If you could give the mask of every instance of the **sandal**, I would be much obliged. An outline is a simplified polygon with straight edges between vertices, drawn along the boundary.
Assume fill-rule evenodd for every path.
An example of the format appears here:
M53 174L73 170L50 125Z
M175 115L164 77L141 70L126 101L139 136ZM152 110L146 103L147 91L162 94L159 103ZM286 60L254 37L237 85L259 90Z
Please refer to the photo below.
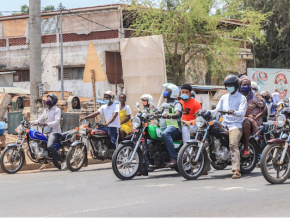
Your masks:
M244 150L242 157L244 158L248 158L250 155L250 153L249 152Z
M239 171L235 171L232 176L232 179L237 179L241 178L241 173Z

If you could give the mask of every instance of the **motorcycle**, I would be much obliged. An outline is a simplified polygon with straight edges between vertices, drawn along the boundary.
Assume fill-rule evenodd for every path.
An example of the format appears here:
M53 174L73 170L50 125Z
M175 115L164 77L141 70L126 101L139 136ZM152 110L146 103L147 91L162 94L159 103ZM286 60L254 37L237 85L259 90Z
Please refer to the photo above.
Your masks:
M182 147L179 152L177 162L179 171L181 175L185 178L189 180L196 179L202 174L205 166L205 162L208 158L214 168L219 169L224 169L227 165L231 165L231 154L229 146L229 133L228 128L224 126L213 118L210 111L199 111L196 118L195 123L198 129L195 139L192 139L186 142ZM250 138L249 145L249 151L250 155L248 158L244 158L241 156L240 164L241 172L245 174L253 171L256 165L258 156L258 148L256 142ZM242 154L243 148L243 141L241 140L239 144L240 154ZM228 112L224 111L217 111L223 115L228 114Z
M20 124L15 130L18 134L16 142L11 144L8 144L1 154L0 159L1 169L5 172L9 174L13 174L18 172L22 167L24 163L25 159L25 153L23 147L25 140L27 143L28 150L25 152L32 162L42 164L47 164L52 162L56 168L61 169L61 165L56 161L54 161L51 155L47 150L47 143L48 139L47 136L52 129L48 128L47 132L43 126L42 127L42 132L40 132L35 129L31 129L31 125L27 121L23 120ZM75 136L75 130L71 130L63 133L61 135L60 143L56 143L54 146L58 151L61 158L65 160L66 154L68 149L70 145L74 140ZM39 127L42 125L37 124L35 124Z
M141 169L143 164L143 150L146 145L147 147L147 154L148 160L146 164L151 166L155 168L164 168L170 160L170 158L162 138L162 131L159 127L159 120L162 116L161 114L151 113L149 111L145 111L141 112L139 109L139 105L137 102L135 105L139 111L132 121L133 127L137 132L136 132L138 139L135 143L133 140L126 140L122 141L114 152L112 159L112 166L114 173L119 179L124 180L128 180L134 178ZM174 145L177 152L178 152L182 145L182 141L174 141ZM163 108L168 108L168 104L163 104ZM176 166L174 170L178 170Z
M72 172L80 170L84 164L87 159L88 149L93 159L105 160L106 159L111 159L114 151L111 144L111 140L109 135L107 131L103 127L102 122L98 122L91 127L91 123L84 121L85 123L75 129L78 133L78 140L74 141L71 146L69 150L66 158L67 168ZM127 136L133 139L135 135L131 135Z
M264 177L269 183L276 184L280 184L285 182L289 178L290 174L290 168L289 164L290 156L289 148L290 138L290 109L282 110L281 113L276 116L276 123L275 123L277 127L282 128L281 131L280 137L267 141L267 145L263 151L261 157L260 166L261 164L261 170Z

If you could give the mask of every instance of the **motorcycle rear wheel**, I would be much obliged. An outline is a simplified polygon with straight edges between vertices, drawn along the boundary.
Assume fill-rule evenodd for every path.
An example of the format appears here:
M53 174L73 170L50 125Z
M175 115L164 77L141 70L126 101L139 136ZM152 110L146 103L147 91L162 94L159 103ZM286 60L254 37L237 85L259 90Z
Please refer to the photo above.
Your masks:
M258 150L259 150L257 145L255 141L250 140L249 145L249 150L250 156L247 158L240 157L240 169L242 174L247 174L252 172L255 168L258 161ZM242 151L244 150L240 150L240 154L242 154ZM243 148L243 147L244 146L240 147Z
M286 153L283 164L278 164L278 160L279 161L283 151L283 146L280 144L270 144L265 147L265 148L262 154L260 164L261 162L261 170L264 177L269 183L274 184L281 184L283 183L289 178L290 174L290 168L289 163L290 157L289 152L286 152ZM281 177L279 176L280 172L284 172Z
M185 179L190 180L197 179L203 172L205 165L205 157L207 154L205 149L202 149L202 151L197 162L194 162L197 152L199 148L194 144L187 144L183 145L178 154L177 164L178 166L179 172Z
M86 153L86 148L83 149L84 144L79 144L79 145L72 147L70 147L70 148L67 155L66 159L67 167L70 171L74 172L79 170L82 168L86 158L87 152Z
M131 156L134 149L134 147L130 145L126 145L120 144L114 152L113 154L112 161L112 166L114 173L119 179L124 180L129 180L135 177L137 173L141 170L143 157L142 159L142 152L140 148L138 148L133 158L132 162L128 162Z
M7 147L7 148L3 150L0 157L1 163L1 169L8 174L14 174L18 172L22 167L24 163L25 159L25 155L23 149L20 149L19 153L17 155L18 149L14 147ZM14 165L19 165L14 167ZM7 166L10 165L11 167Z

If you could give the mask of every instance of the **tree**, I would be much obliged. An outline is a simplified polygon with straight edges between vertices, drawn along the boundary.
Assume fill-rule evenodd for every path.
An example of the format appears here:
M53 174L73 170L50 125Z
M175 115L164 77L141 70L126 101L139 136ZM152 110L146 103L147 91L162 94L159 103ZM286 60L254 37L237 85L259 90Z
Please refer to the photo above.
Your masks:
M54 5L49 5L47 6L42 10L47 12L50 11L54 11L55 9Z
M11 14L13 15L18 15L25 14L29 14L29 6L25 4L26 5L22 5L20 11L21 12L15 12Z
M265 0L244 0L244 7L247 7L261 10L265 13L271 13L267 20L263 26L263 30L266 36L266 43L262 43L258 40L255 40L255 44L257 61L257 67L280 68L290 68L290 4L290 0L277 0L273 1Z
M171 0L163 1L158 5L155 0L136 0L136 5L132 6L128 15L131 19L130 28L135 29L134 36L157 35L162 35L164 43L167 66L167 72L168 80L179 85L185 81L187 69L193 77L200 75L200 69L205 68L217 77L223 74L227 70L234 69L237 64L240 57L240 45L244 42L248 42L249 38L256 38L263 41L263 34L260 32L261 22L265 22L266 16L254 10L243 10L238 7L242 2L238 0L227 0L223 1L224 9L220 10L218 14L212 14L211 11L215 1L211 0ZM239 17L240 21L240 26L221 21L233 17Z

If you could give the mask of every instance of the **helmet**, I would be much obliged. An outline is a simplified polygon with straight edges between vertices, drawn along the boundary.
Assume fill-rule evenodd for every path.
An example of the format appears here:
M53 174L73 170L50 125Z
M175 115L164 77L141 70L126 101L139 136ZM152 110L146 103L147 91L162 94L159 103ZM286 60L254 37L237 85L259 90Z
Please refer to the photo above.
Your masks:
M260 87L258 86L256 82L252 81L251 84L252 89L254 89L258 91L259 92L260 91Z
M237 76L232 74L231 74L227 76L226 76L224 80L224 85L226 86L231 84L234 85L235 89L235 91L237 91L239 87L239 80Z
M162 85L167 89L171 90L170 95L169 97L173 99L177 98L179 95L180 90L179 89L177 86L171 83L166 83Z
M52 106L56 105L58 101L58 97L54 94L51 94L47 95L47 97L51 97L52 101Z
M146 101L148 101L148 104L152 104L153 102L153 97L149 94L145 94L141 96L140 99Z
M111 96L111 100L113 100L115 97L114 93L112 92L114 91L107 91L103 94L110 95Z

